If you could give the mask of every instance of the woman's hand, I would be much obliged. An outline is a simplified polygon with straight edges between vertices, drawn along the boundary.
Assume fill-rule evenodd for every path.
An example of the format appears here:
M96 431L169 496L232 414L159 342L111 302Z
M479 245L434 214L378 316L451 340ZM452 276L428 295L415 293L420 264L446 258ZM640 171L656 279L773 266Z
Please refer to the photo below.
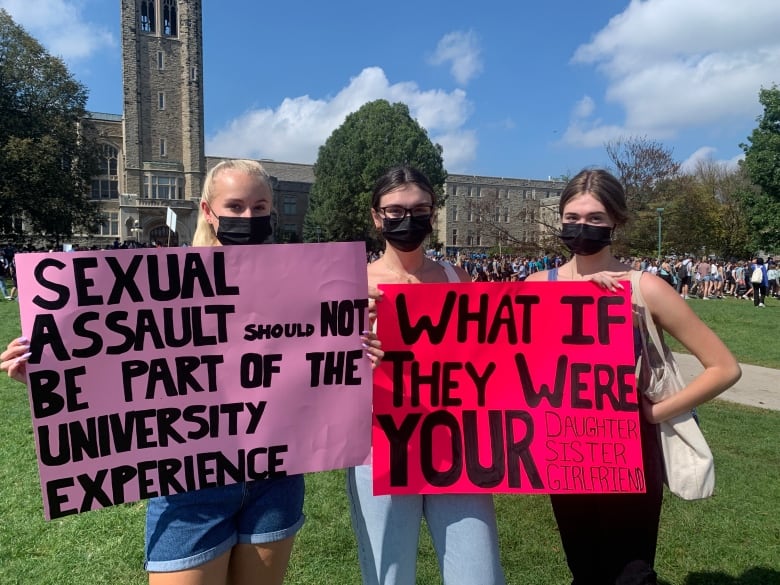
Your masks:
M20 382L27 383L26 363L30 356L30 345L28 339L21 337L10 342L5 351L0 354L0 371L6 371L8 376Z
M375 286L369 286L368 293L368 307L369 325L369 329L373 331L375 328L374 324L375 324L377 313L377 307L376 303L380 302L384 293Z
M628 271L602 271L596 273L584 276L584 280L593 282L602 288L613 292L624 289L623 285L618 281L630 279Z
M379 362L384 355L384 352L381 348L381 341L377 338L376 334L371 331L363 331L361 337L362 345L365 349L365 354L372 364L372 370L378 366Z

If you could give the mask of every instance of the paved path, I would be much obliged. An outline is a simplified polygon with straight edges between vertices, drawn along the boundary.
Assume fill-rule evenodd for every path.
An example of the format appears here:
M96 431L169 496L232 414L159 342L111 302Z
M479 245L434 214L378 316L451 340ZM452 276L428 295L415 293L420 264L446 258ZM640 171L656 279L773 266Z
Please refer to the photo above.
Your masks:
M742 371L742 377L733 387L720 395L718 398L751 406L775 410L780 410L780 370L745 364L740 364ZM676 353L676 357L680 366L681 372L686 381L690 380L703 370L696 358L688 354Z

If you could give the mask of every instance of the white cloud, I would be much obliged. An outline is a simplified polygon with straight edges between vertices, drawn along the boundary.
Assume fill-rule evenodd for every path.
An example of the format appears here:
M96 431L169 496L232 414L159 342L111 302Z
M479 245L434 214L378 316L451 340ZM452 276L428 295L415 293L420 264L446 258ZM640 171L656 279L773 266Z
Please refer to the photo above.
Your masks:
M209 155L260 158L307 163L312 163L317 159L318 149L347 116L369 101L385 99L392 103L402 102L408 105L411 115L427 130L432 141L443 145L446 169L453 171L464 167L476 157L476 133L463 129L464 125L471 112L471 106L464 91L422 90L413 82L390 84L383 70L375 66L364 70L332 98L316 99L306 96L287 98L275 109L268 108L249 111L233 120L207 140L206 148Z
M50 0L0 0L0 6L10 14L16 23L22 26L46 48L48 52L70 63L86 59L106 47L115 47L117 43L113 35L106 29L86 20L84 1Z
M578 48L572 60L576 64L594 65L606 78L608 85L604 99L626 111L623 123L608 125L595 118L597 106L585 117L575 115L565 138L571 144L586 146L601 144L604 136L641 135L659 139L672 138L685 128L711 128L730 121L754 118L760 112L758 90L780 81L780 11L775 0L685 0L633 0L624 12L614 17L589 43ZM582 103L578 103L573 110L582 111Z
M596 105L594 101L590 96L586 95L576 103L572 110L570 123L562 138L562 142L590 148L600 146L609 141L620 137L623 133L623 129L618 126L604 124L600 118L592 118L595 111Z
M736 170L738 166L738 162L744 158L744 153L727 160L717 160L716 155L717 149L709 146L704 146L699 148L688 157L685 161L681 163L680 169L682 173L691 174L695 172L700 162L712 162L730 171Z
M595 108L595 102L591 97L586 95L576 104L574 108L573 113L574 118L581 119L587 118L594 112Z
M435 53L430 57L429 62L434 65L440 65L444 63L450 63L450 72L459 84L465 85L483 70L483 64L481 58L481 50L478 37L473 31L456 31L447 34L439 40Z

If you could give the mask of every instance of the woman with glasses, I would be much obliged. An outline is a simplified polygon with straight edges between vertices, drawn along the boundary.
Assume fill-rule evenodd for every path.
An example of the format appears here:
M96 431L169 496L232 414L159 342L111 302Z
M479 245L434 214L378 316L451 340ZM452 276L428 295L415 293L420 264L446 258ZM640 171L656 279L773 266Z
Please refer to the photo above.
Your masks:
M414 585L416 581L416 562L421 521L425 517L438 559L444 585L503 585L504 577L499 558L496 521L492 495L373 495L371 465L349 469L347 478L353 528L358 542L358 552L364 585ZM385 255L368 266L369 287L375 289L378 284L399 284L469 282L470 278L466 272L445 262L435 262L424 255L423 242L431 232L435 197L434 188L423 174L411 167L394 167L378 179L373 190L371 214L375 225L386 241Z

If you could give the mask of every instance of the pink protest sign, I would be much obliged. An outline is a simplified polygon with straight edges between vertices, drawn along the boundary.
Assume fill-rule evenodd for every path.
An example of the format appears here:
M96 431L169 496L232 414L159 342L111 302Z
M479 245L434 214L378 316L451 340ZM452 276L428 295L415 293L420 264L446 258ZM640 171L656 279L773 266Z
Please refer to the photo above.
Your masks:
M620 293L605 293L592 283L482 283L379 286L385 294L378 306L378 334L386 354L375 374L372 444L375 494L508 492L513 493L574 493L645 492L640 437L629 282Z
M364 462L370 445L371 369L361 347L360 332L367 329L367 281L363 243L330 243L326 244L242 246L17 255L23 336L31 340L28 383L46 518L53 518L125 502L247 480L347 467Z

